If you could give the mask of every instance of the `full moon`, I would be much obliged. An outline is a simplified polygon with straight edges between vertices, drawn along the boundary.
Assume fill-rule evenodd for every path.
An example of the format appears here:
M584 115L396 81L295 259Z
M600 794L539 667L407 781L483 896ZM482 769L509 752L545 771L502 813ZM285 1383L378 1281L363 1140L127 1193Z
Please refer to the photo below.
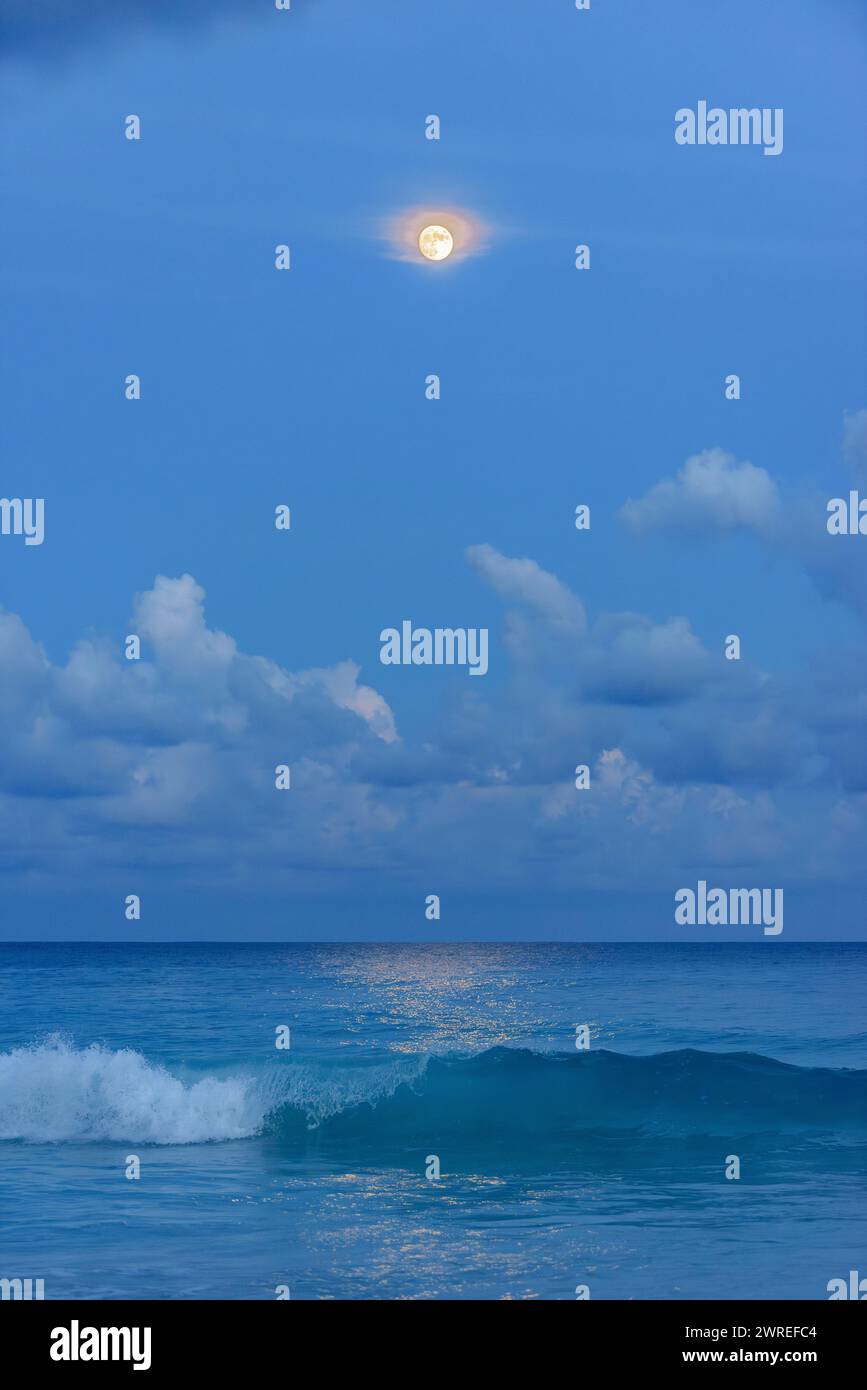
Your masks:
M423 267L438 267L448 260L449 266L486 250L491 230L474 211L451 204L430 202L405 207L385 217L379 225L379 235L387 244L385 252L390 258L415 264L423 274Z
M419 250L424 257L433 261L442 261L450 255L454 246L453 236L448 229L440 225L433 224L425 227L419 234L418 239Z

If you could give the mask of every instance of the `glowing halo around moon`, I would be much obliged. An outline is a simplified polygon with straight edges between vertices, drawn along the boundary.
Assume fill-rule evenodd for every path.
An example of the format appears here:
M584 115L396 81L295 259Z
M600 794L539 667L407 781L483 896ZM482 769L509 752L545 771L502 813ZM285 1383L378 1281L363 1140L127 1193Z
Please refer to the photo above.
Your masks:
M386 245L386 254L392 258L429 268L444 267L484 251L487 246L488 228L477 215L467 210L452 206L415 206L389 217L381 226L380 234Z
M430 260L439 261L446 259L452 252L454 247L454 240L450 231L445 227L435 224L425 227L420 233L418 239L419 250L423 256Z

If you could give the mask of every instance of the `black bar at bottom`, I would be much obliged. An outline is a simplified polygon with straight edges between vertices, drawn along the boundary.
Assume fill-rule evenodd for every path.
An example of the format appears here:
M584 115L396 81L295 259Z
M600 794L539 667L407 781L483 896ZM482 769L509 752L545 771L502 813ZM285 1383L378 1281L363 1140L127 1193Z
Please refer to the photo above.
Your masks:
M18 1377L31 1371L63 1376L137 1373L158 1378L180 1374L269 1374L266 1366L295 1379L299 1351L321 1368L342 1359L357 1369L368 1362L372 1346L380 1363L396 1335L418 1336L416 1369L428 1380L441 1362L443 1375L453 1376L456 1366L490 1358L489 1365L516 1348L536 1349L544 1365L558 1346L576 1369L592 1358L597 1369L639 1371L643 1374L709 1366L807 1367L825 1373L844 1370L857 1374L867 1328L863 1311L842 1301L623 1302L602 1301L498 1303L460 1302L411 1303L306 1301L58 1301L0 1301L3 1370L15 1364ZM411 1379L413 1360L405 1344L398 1360ZM460 1333L461 1355L449 1334ZM351 1341L310 1339L343 1337L349 1329Z

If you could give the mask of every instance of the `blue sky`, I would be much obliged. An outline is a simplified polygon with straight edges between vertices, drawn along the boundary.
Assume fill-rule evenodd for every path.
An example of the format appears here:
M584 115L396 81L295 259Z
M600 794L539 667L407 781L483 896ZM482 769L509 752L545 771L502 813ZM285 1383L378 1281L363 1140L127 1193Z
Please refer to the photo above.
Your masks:
M4 936L129 937L123 895L143 895L142 937L684 937L673 923L673 891L698 881L786 889L786 937L862 938L867 864L867 538L825 534L826 500L867 482L864 286L865 9L853 0L751 4L557 2L418 5L296 2L288 14L261 3L91 4L78 16L65 4L10 1L2 14L2 102L3 496L46 498L44 545L0 536L0 814ZM436 270L387 256L381 222L419 204L463 207L490 229L484 252ZM380 665L379 632L407 617L419 625L490 628L490 673ZM678 147L673 113L698 103L784 108L785 149ZM123 661L123 637L143 634L143 662ZM276 763L293 766L292 792L273 791ZM425 894L442 895L442 921L424 921ZM273 507L291 505L292 532L273 530ZM742 637L741 663L722 658L727 633ZM291 245L292 271L274 271L274 246ZM123 399L127 373L142 376L142 401ZM575 764L591 765L591 791L574 791ZM591 531L573 529L575 504L591 505ZM576 243L591 245L591 271L573 269ZM728 372L741 375L742 399L723 398ZM425 400L424 378L441 375L442 400ZM425 116L441 116L441 140L424 140ZM140 142L123 138L129 112L142 119Z

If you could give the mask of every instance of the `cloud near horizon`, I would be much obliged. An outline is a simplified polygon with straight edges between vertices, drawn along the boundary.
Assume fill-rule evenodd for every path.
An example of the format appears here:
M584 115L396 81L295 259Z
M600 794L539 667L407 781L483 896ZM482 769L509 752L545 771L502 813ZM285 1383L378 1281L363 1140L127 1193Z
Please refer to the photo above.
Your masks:
M81 640L63 665L53 666L16 614L0 613L0 826L6 879L39 885L76 880L121 882L147 874L176 884L374 893L408 882L497 890L532 886L542 871L550 889L646 887L696 870L760 865L767 881L824 877L863 852L867 829L867 755L865 749L867 677L825 670L796 684L709 653L681 615L658 624L638 613L588 615L580 599L533 560L510 558L483 544L466 552L472 571L507 602L502 641L510 674L489 696L462 683L421 739L401 739L394 711L351 659L299 673L239 651L234 638L206 623L203 591L191 575L158 578L135 602L131 627L144 640L142 661L125 661L119 641ZM292 790L277 792L273 771L280 762L291 766ZM581 762L591 767L591 791L576 791L573 770Z

